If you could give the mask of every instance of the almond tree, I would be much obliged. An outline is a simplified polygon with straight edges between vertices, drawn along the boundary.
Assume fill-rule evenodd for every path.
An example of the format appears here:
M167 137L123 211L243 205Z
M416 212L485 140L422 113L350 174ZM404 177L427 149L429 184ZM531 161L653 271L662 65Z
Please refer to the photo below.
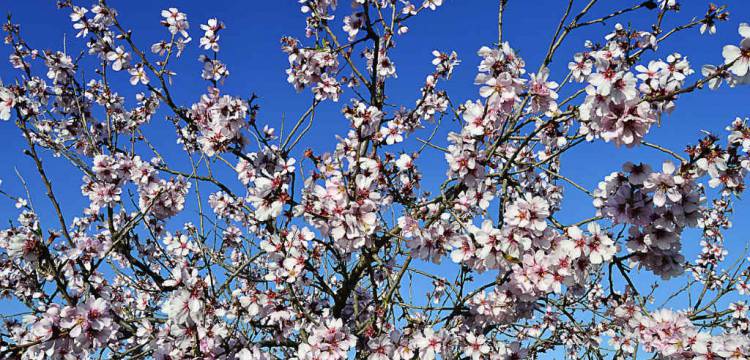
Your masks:
M220 56L223 21L213 18L190 28L187 15L174 7L160 13L165 39L148 47L104 0L92 5L59 1L88 51L79 54L34 48L10 17L3 27L17 79L0 86L1 131L18 131L44 188L27 188L27 194L4 193L20 211L0 233L0 285L3 296L28 309L22 314L6 314L0 337L0 357L10 359L152 358L157 359L469 359L588 358L749 359L750 323L742 297L750 293L750 268L743 256L728 256L724 237L733 205L743 192L750 165L750 126L741 118L728 122L726 134L709 134L678 152L647 140L654 126L681 126L660 119L678 106L682 94L750 83L750 24L739 23L738 45L727 44L713 65L691 64L683 53L662 54L659 47L680 32L713 34L729 18L727 8L708 4L705 14L682 14L679 0L642 1L603 15L597 0L560 1L563 15L548 45L542 64L527 64L503 37L503 14L515 1L499 0L497 43L480 48L463 63L478 64L475 98L455 99L443 87L459 64L458 53L436 51L412 104L393 104L388 91L399 66L392 52L414 18L440 11L444 0L356 0L336 10L337 0L300 0L307 37L281 39L281 50L288 55L287 80L311 106L285 129L278 119L262 123L259 97L230 95L221 86L230 73ZM671 159L663 163L627 162L603 179L596 189L586 189L563 174L562 154L599 141L618 148L647 147ZM173 65L190 45L202 48L200 75L210 86L190 104L179 104L170 92ZM323 102L337 103L350 129L327 148L300 148ZM46 166L52 161L70 163L90 205L67 214ZM147 126L168 129L191 167L170 166L143 130ZM559 220L564 191L582 191L593 203L576 224ZM420 155L445 159L445 179L425 179L418 166ZM582 45L567 42L568 35L595 24L611 30ZM667 297L658 297L653 287L632 278L650 272L677 289ZM647 28L625 27L630 16L654 19ZM452 279L433 274L429 262L452 268ZM57 216L44 218L34 208L47 201ZM552 73L552 60L569 62L567 73ZM682 234L691 227L699 230L701 243ZM130 84L118 84L112 73L125 72ZM194 219L184 220L186 205L197 208ZM132 87L140 91L134 99L118 95ZM683 248L701 249L697 258L684 256ZM671 28L663 25L666 18L683 23ZM447 139L435 136L440 128L449 128ZM678 297L689 307L673 308Z

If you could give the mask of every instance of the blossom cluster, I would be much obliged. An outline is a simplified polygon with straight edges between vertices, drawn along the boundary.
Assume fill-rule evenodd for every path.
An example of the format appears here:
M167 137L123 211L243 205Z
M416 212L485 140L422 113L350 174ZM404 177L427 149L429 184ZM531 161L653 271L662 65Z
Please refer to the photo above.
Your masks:
M667 279L682 273L684 258L680 253L681 248L681 234L686 227L695 227L701 215L701 206L703 199L701 189L690 177L686 178L675 172L676 168L672 162L664 162L661 172L655 172L648 165L627 163L623 167L623 172L613 173L600 183L595 193L594 203L599 215L609 218L616 224L625 224L630 225L627 244L628 250L634 254L634 261Z
M139 195L139 206L142 212L152 215L158 219L167 219L182 211L185 204L185 198L191 185L182 179L174 179L166 180L158 178L158 172L151 163L144 161L139 157L130 158L120 153L114 156L106 155L98 155L94 158L92 170L96 178L85 177L81 192L91 200L91 212L98 212L100 208L107 206L111 207L121 200L122 187L128 181L133 183L137 186Z

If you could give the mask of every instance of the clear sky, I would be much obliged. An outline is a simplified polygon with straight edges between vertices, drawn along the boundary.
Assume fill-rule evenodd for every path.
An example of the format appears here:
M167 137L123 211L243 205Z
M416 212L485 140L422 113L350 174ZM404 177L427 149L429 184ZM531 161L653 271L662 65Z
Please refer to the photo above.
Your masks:
M159 25L161 8L177 7L188 15L193 43L172 69L177 72L173 93L179 103L189 107L209 85L200 78L197 43L201 35L199 24L215 16L227 25L220 38L220 58L227 64L231 74L221 91L237 96L247 96L254 92L260 97L260 123L278 127L283 116L291 123L310 105L309 91L298 95L286 81L287 56L280 50L279 38L289 35L304 39L304 16L295 0L214 0L210 1L110 0L109 4L119 10L121 22L134 31L134 40L144 48L167 35L166 29ZM451 80L443 85L456 103L478 98L478 88L472 84L479 60L476 51L483 45L492 45L496 40L497 0L447 0L437 11L418 16L409 24L410 33L397 39L398 46L391 55L399 76L388 87L388 102L413 106L424 78L431 70L432 50L456 51L462 61ZM708 130L725 139L724 128L736 117L750 117L750 86L684 95L678 102L677 111L663 118L661 128L653 127L646 140L680 151L703 135L699 130ZM530 72L537 69L567 2L559 0L510 0L506 11L504 36L526 61ZM14 23L20 23L26 38L33 47L57 50L62 48L66 33L68 53L76 54L84 48L72 27L67 11L57 10L51 0L7 0L0 2L0 13L12 12ZM563 157L562 173L590 189L627 160L648 162L656 168L667 158L649 148L617 149L613 144L597 142L576 148ZM658 55L663 58L675 50L687 56L697 73L687 81L694 82L703 64L722 63L721 50L724 45L739 43L737 29L739 22L750 22L750 0L725 0L731 13L729 22L719 24L717 35L699 35L697 28L681 33L659 47ZM0 168L1 188L9 193L23 194L14 169L24 176L32 189L32 199L40 209L47 205L30 159L21 155L22 139L18 130L10 123L0 123ZM88 202L80 193L81 175L58 159L45 156L53 183L63 199L62 207L71 217L79 214ZM332 149L336 134L343 134L349 125L340 113L342 102L324 104L316 116L316 124L300 148L311 147L319 151ZM559 82L567 73L567 63L587 39L601 41L617 22L612 21L584 28L570 35L551 67L551 78ZM145 128L164 155L175 164L185 164L184 156L177 156L173 127L164 123L165 111L161 111ZM726 235L732 258L743 249L750 233L750 205L739 202L733 219L735 227ZM567 189L561 221L571 223L594 214L589 198L573 189ZM429 150L421 160L423 173L428 187L443 181L446 168L442 153ZM704 14L707 1L686 0L679 15L670 14L664 22L667 28ZM624 17L634 26L646 30L656 13L642 10ZM637 4L635 0L600 1L588 19L608 13L617 4ZM691 260L699 248L697 232L688 231L683 240L687 256ZM128 74L120 73L113 78L122 83L119 90L132 105L135 89L126 83ZM15 218L16 211L11 202L0 199L1 218ZM7 63L0 65L0 76L4 82L11 82L15 74ZM458 130L456 123L448 123L438 134L436 143L444 145L446 132ZM338 19L348 14L348 0L340 0ZM9 52L7 46L0 48L0 59L7 59ZM437 265L433 271L449 273L451 268ZM576 9L580 9L585 1L578 0ZM676 286L685 282L675 279Z

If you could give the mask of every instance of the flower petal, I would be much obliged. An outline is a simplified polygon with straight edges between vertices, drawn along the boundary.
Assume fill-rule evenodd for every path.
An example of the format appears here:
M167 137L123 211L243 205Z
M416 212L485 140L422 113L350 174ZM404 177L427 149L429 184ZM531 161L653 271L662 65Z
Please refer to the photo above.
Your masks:
M739 26L739 34L744 38L750 38L750 24L746 23L741 23Z
M740 57L741 53L741 52L740 48L734 45L727 45L723 47L722 55L725 59L725 64L728 64Z

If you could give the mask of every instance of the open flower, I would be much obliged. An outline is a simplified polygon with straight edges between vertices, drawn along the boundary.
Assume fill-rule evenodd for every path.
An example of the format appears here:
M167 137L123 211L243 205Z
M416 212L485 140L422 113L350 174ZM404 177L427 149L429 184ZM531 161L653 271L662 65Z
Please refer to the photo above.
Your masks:
M745 77L750 71L750 25L743 23L739 29L739 34L743 37L739 47L734 45L726 45L723 49L722 54L727 65L731 64L729 70L735 75L741 78Z
M7 88L0 86L0 120L9 120L10 118L11 112L16 103L14 94Z
M123 46L119 46L113 50L107 53L107 60L112 62L112 70L119 71L128 68L130 60L130 54L124 50Z

